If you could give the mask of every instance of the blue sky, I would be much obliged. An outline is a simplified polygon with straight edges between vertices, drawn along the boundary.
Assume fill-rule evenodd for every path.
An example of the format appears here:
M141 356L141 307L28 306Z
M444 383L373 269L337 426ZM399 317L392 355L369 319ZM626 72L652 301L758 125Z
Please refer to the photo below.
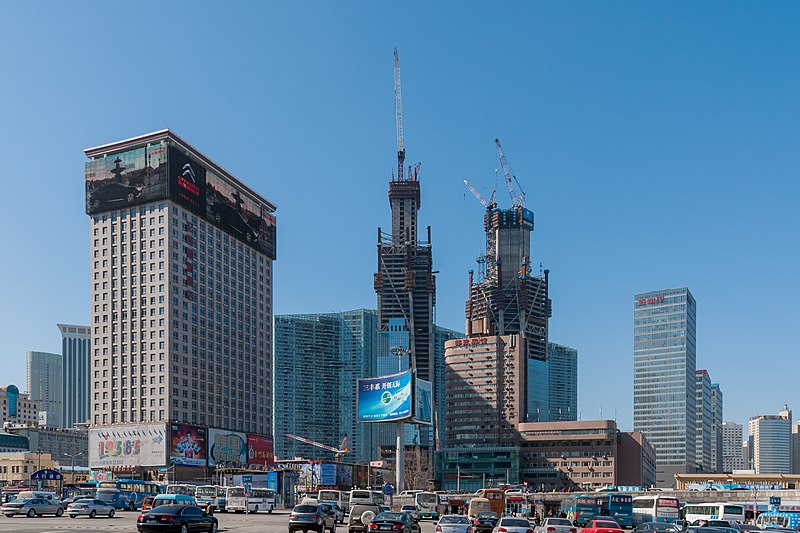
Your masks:
M169 127L280 207L274 302L275 313L325 312L375 306L376 227L389 225L387 189L396 155L392 79L392 48L398 46L402 67L407 162L422 161L422 225L432 225L439 325L463 330L467 273L482 250L482 208L462 185L465 177L488 196L498 164L492 139L499 137L536 217L532 258L551 270L551 340L579 348L579 405L583 419L617 416L622 428L632 428L632 320L634 292L688 285L698 301L698 368L707 368L725 394L725 419L743 422L751 415L776 412L785 401L799 410L794 377L800 369L797 328L800 137L799 3L711 2L287 2L165 3L149 5L95 2L14 3L5 5L0 25L0 149L4 197L0 237L0 335L6 381L25 386L25 351L61 349L56 323L88 323L89 310L88 218L83 211L83 148Z

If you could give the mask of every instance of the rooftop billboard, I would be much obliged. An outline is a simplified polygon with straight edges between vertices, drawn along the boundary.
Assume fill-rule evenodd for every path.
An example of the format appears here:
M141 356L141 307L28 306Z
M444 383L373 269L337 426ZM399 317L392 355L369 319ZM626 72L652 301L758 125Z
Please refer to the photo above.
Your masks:
M167 147L163 143L130 150L87 161L85 165L86 209L87 215L115 209L120 209L166 198L167 194Z
M91 428L89 432L89 467L94 469L120 467L159 466L165 466L167 457L166 425L162 423Z
M196 466L206 466L206 429L203 427L199 427L182 424L170 424L170 464Z
M412 376L411 369L403 372L391 375L369 378L358 379L357 413L359 422L384 422L405 420L412 417Z
M246 434L232 431L209 428L208 431L209 466L220 465L241 467L247 464L248 447Z

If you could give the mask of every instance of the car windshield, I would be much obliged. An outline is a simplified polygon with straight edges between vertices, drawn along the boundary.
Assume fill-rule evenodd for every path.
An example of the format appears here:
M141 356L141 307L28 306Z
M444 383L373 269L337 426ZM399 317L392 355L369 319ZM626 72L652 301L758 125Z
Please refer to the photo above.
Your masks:
M676 532L680 529L674 525L670 524L662 523L650 523L650 529L659 533L664 532Z
M445 524L469 524L467 517L463 516L444 516L440 519L440 523Z
M387 512L381 512L375 517L374 521L383 521L381 520L390 521L403 521L405 515L403 513Z
M309 505L298 505L300 506L296 506L293 510L294 513L316 513L317 511L317 506Z
M568 520L564 519L554 518L550 518L552 519L548 519L548 525L561 525L572 526L572 525Z
M402 506L401 510L406 511L415 511L416 509L417 508L413 505L406 505Z
M78 503L85 504L94 503L94 500L90 499L79 499L74 501L74 503Z
M502 519L499 525L501 527L521 527L530 528L530 523L526 520L521 519L505 518L507 519Z
M594 527L597 528L606 528L619 529L619 525L614 522L606 521L595 521L594 523Z

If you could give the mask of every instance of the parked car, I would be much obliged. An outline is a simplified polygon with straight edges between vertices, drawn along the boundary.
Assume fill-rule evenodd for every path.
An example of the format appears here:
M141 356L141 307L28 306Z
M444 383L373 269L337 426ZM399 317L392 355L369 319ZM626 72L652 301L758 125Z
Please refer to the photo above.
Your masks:
M727 528L733 528L732 524L728 520L712 519L698 519L691 523L690 526L708 527L712 527L716 528L720 527Z
M129 204L141 196L143 191L143 187L130 186L120 182L112 182L101 186L94 190L90 196L90 202L93 208L97 208L119 204Z
M141 514L137 520L137 531L142 532L162 532L166 531L184 533L191 531L204 531L212 533L218 533L218 522L217 518L204 512L201 508L195 505L164 505L155 507L146 513Z
M682 529L677 523L657 522L643 522L635 527L634 530L637 533L676 533L682 531Z
M7 503L0 507L0 511L8 517L12 517L18 514L23 514L30 518L47 514L53 514L59 517L63 515L64 511L59 502L57 502L42 498L20 498L12 502Z
M472 521L473 529L475 532L486 531L492 531L496 525L500 518L498 514L494 512L481 512L476 515Z
M532 529L529 521L524 518L502 517L496 524L494 528L494 533L532 533Z
M408 513L412 519L418 522L420 521L420 512L416 505L403 505L401 508L401 512Z
M256 242L258 238L258 232L244 218L241 212L235 207L223 202L218 201L213 204L212 210L212 214L216 223L234 231L240 234L248 244L252 244Z
M115 514L115 510L113 506L100 500L86 498L88 499L79 499L67 506L66 512L71 518L75 518L78 516L87 516L90 518L94 518L98 515L105 516L113 518Z
M301 504L294 507L292 511L289 515L288 529L290 533L296 531L302 531L306 533L310 531L314 531L318 533L322 533L326 530L331 533L335 533L336 525L335 516L332 514L330 506L323 504Z
M141 512L142 514L147 512L153 508L154 504L155 496L149 496L144 498L143 503L142 501Z
M582 533L624 533L618 523L609 519L598 520L600 519L594 519L589 521L582 531Z
M60 500L60 503L63 508L66 509L68 505L80 499L84 499L88 497L89 496L84 496L78 495L80 496L71 496Z
M762 530L757 526L752 524L737 523L733 523L732 526L733 527L741 532L745 533L754 531L758 531Z
M544 519L541 525L534 527L534 533L577 533L577 528L568 519L562 518L555 518L549 517Z
M442 515L437 523L435 530L436 533L472 533L472 528L468 518L463 515Z
M409 514L404 512L381 512L371 521L368 527L371 532L384 531L395 531L403 533L420 533L420 527L417 522L413 520Z
M324 502L330 506L332 514L334 514L337 523L344 524L345 515L344 511L337 503L329 502Z
M359 503L353 504L352 499L350 505L350 510L347 521L348 525L348 533L365 533L368 529L369 524L380 511L379 506L375 504L363 503Z

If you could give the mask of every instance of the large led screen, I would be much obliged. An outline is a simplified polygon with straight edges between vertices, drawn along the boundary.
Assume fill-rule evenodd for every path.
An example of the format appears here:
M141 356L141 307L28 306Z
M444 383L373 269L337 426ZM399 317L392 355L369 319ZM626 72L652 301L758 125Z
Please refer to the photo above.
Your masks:
M209 466L219 465L234 466L240 467L247 464L248 447L246 434L232 431L209 428L208 433Z
M119 467L137 467L166 466L166 424L144 424L138 425L115 426L94 428L89 429L89 467L93 469Z
M382 422L403 420L412 417L412 374L409 370L396 374L385 376L358 379L357 409L359 422Z
M200 466L206 466L206 429L202 427L198 427L182 424L170 424L170 431L171 444L170 451L170 463L179 465Z
M169 147L169 180L170 196L174 201L198 215L205 216L206 177L207 171L204 166L190 158L183 152L174 147Z
M163 143L110 155L89 161L85 163L86 212L90 214L124 208L162 199L167 196L167 148Z

